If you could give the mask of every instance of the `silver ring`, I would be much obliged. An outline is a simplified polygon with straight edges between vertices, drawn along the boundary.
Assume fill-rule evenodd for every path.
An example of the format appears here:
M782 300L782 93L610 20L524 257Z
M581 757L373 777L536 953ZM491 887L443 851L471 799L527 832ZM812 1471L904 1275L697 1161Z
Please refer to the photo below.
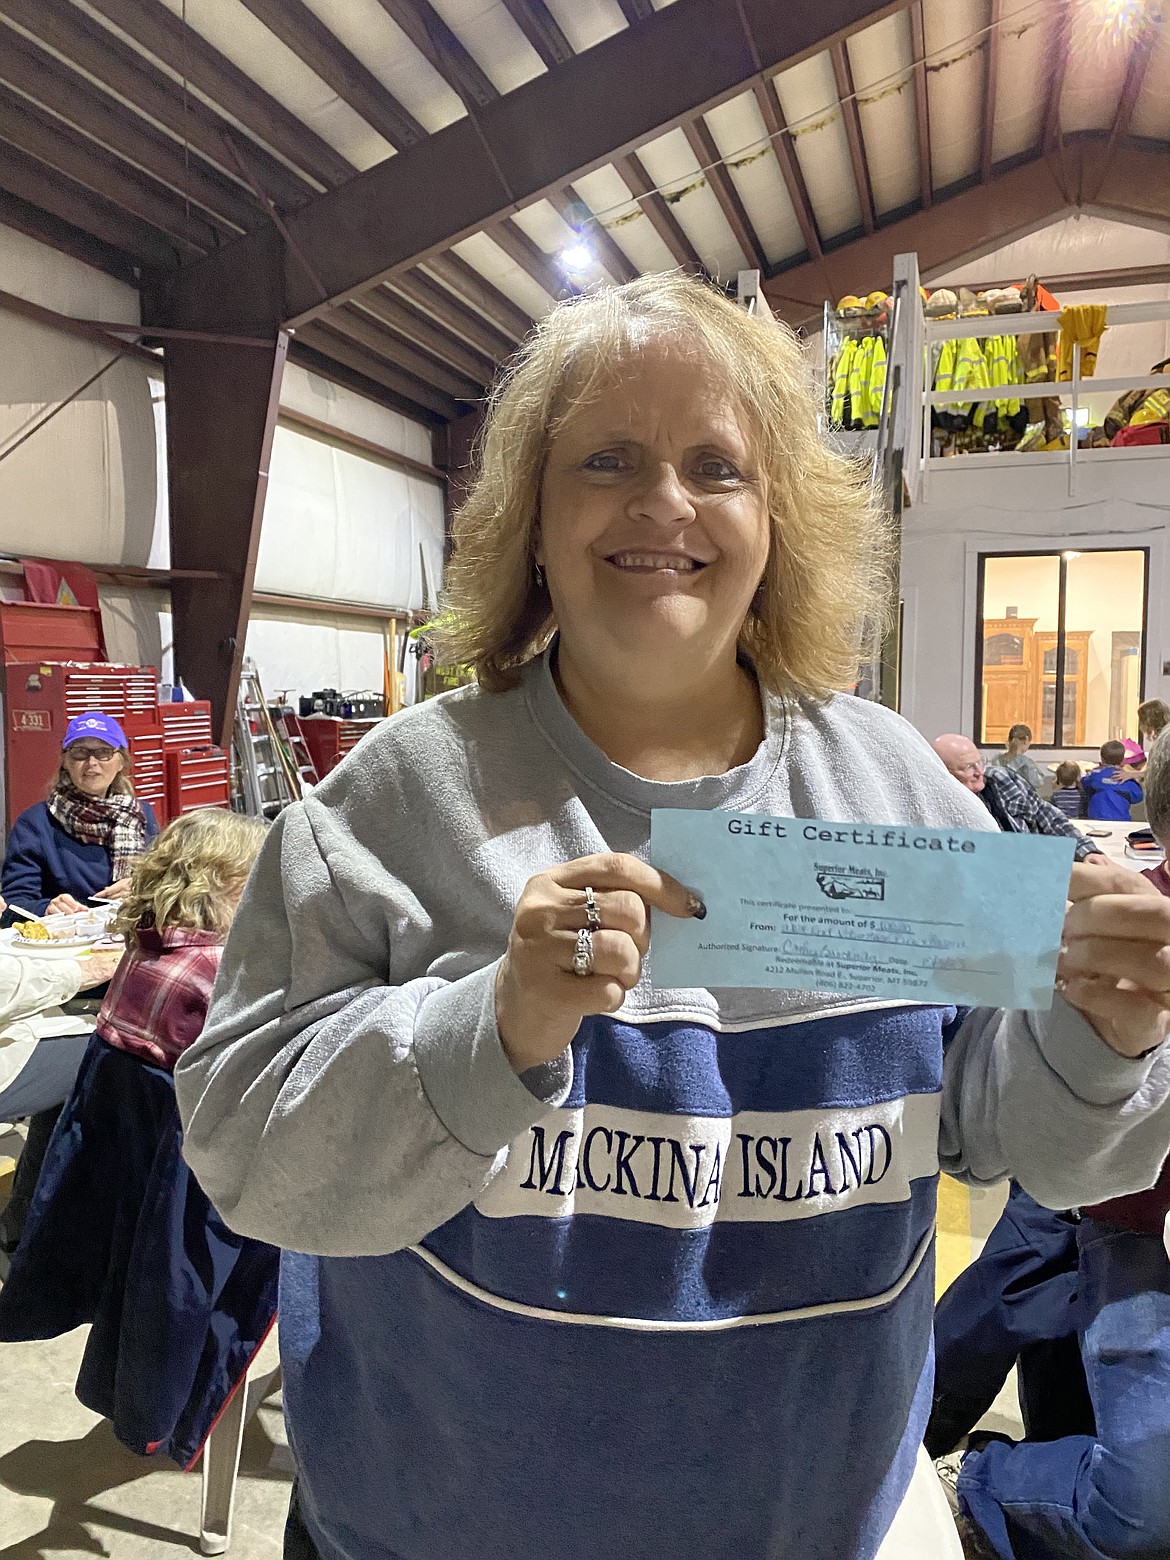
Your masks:
M592 974L594 966L593 941L591 929L583 929L578 932L575 952L572 965L573 973L578 976L586 977Z
M584 890L585 896L585 908L588 928L592 933L602 928L602 924L593 889L587 886Z

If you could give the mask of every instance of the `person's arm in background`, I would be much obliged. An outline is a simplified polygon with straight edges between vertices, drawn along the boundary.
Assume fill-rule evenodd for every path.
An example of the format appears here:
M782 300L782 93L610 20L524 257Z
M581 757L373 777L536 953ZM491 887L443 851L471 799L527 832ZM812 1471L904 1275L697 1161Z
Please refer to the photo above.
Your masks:
M383 927L394 922L393 904L385 905L377 933L355 924L330 864L363 852L332 812L311 799L286 809L274 824L253 871L227 943L206 1027L175 1065L175 1084L185 1132L184 1152L205 1191L232 1229L290 1249L324 1255L383 1255L413 1243L469 1205L502 1165L508 1143L566 1096L573 1065L567 1054L519 1078L503 1051L495 1021L496 962L454 982L428 976L389 986L390 951Z
M35 829L26 816L20 816L15 822L10 832L0 880L0 890L8 904L38 915L44 914L53 896L44 894L44 873L42 848Z
M80 961L70 958L48 958L35 955L23 956L4 951L0 955L0 1028L33 1017L51 1007L59 1006L72 999L82 987L83 971Z
M1050 778L1049 773L1027 755L1023 755L1025 761L1022 772L1022 777L1037 791Z
M1102 1185L1114 1196L1152 1188L1161 1171L1170 1139L1170 973L1165 962L1170 932L1170 906L1154 884L1122 867L1073 867L1058 973L1058 991L1048 1012L1005 1013L982 1009L960 1012L946 1034L939 1158L944 1171L980 1185L1011 1175L1042 1205L1056 1210L1094 1202Z

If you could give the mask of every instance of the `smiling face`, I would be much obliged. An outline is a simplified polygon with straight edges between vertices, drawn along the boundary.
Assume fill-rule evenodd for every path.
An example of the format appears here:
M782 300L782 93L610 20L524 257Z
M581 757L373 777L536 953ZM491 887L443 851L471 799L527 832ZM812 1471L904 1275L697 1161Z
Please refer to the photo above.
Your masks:
M726 377L708 357L677 342L663 341L630 352L566 418L551 445L542 479L536 558L545 571L561 635L562 653L601 674L632 671L651 681L697 677L734 658L738 635L769 558L770 534L766 482Z

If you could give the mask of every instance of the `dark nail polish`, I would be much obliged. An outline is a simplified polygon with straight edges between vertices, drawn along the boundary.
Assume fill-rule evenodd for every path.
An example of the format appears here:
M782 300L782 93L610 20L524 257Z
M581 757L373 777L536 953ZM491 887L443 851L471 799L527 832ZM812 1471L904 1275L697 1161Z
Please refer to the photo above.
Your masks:
M707 908L702 900L691 894L688 898L688 908L692 918L701 920L706 918L707 912Z

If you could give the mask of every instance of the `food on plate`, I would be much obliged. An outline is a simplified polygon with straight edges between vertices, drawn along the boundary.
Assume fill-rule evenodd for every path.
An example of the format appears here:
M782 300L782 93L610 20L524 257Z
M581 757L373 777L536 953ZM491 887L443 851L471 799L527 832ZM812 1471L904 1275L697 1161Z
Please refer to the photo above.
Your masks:
M27 941L52 941L52 935L48 927L37 920L15 923L15 932Z

